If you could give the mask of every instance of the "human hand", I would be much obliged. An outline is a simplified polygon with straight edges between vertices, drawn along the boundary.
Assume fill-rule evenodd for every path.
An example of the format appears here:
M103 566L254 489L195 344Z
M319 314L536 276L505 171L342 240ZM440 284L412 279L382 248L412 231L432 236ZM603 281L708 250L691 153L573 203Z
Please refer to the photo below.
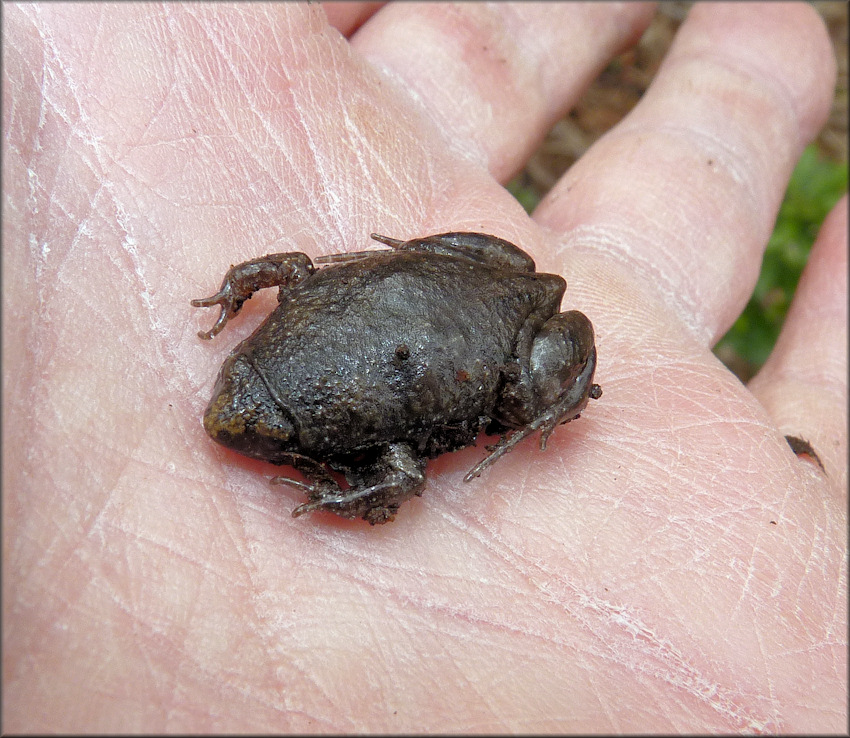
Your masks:
M381 9L347 41L326 25L321 7L300 5L5 5L4 86L4 731L25 731L602 731L838 731L846 729L846 198L823 227L775 353L746 389L709 351L744 306L793 163L824 120L831 99L835 60L821 23L809 6L697 4L642 104L565 175L530 219L501 187L590 80L650 20L647 6L627 5L393 5ZM209 441L199 423L219 363L274 305L274 295L257 296L212 344L197 340L210 318L187 303L216 285L229 264L274 251L303 250L311 256L364 248L372 231L408 237L452 230L487 231L516 243L569 282L563 308L583 310L595 324L603 395L577 421L555 431L544 454L530 438L472 484L460 480L484 453L481 445L430 462L425 496L405 504L394 523L374 528L324 515L291 519L299 492L267 484L280 469L228 453ZM827 473L791 454L783 434L801 435L814 444ZM360 5L328 9L340 28L354 27Z

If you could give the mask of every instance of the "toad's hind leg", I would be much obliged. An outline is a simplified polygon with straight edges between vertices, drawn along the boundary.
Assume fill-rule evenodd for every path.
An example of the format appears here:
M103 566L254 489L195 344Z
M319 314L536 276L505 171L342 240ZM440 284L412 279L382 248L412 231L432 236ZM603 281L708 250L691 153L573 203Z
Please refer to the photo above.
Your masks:
M406 241L374 233L371 234L371 238L392 248L397 251L420 252L430 253L464 259L495 268L504 269L520 272L535 272L535 263L527 253L509 241L487 234L471 232L449 232ZM370 257L381 251L367 250L327 255L316 258L316 264L327 264L350 263Z
M466 259L492 267L524 272L535 272L535 263L529 255L511 242L488 234L471 232L451 232L405 241L373 233L371 238L387 245L396 250L437 253Z
M351 480L377 480L371 484L353 484L347 491L320 483L308 484L281 478L275 480L306 489L312 500L299 506L291 513L295 518L307 512L323 509L346 518L361 517L373 525L392 521L400 505L410 498L421 494L425 484L424 460L416 457L408 443L393 443L375 459L370 468L353 470L346 476Z

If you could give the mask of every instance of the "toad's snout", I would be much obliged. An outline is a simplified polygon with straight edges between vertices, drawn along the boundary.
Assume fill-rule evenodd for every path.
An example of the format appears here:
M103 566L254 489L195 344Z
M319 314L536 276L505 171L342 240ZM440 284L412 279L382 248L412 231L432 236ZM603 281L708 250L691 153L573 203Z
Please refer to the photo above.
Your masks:
M290 449L294 431L293 424L282 407L276 402L268 385L249 357L242 353L235 353L225 361L218 376L212 397L203 417L203 424L206 431L216 442L245 455L274 462L275 458Z

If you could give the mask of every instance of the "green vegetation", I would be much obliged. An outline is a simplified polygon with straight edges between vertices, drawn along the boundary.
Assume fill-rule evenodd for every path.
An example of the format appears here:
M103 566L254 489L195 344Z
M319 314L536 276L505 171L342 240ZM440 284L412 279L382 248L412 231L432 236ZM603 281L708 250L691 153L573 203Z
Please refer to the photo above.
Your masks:
M513 196L523 207L529 215L535 209L541 198L538 195L533 187L523 183L523 175L520 174L508 183L506 187Z

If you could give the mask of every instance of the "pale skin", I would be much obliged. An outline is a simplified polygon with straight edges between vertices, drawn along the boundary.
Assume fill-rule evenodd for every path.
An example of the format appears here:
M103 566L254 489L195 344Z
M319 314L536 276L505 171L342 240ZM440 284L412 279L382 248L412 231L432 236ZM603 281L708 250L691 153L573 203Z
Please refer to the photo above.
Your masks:
M823 24L806 5L697 5L641 105L568 172L529 219L502 187L600 68L641 34L653 10L641 5L531 5L337 6L324 11L316 4L25 5L4 7L3 430L3 731L96 731L826 732L846 730L847 201L841 201L822 227L780 340L764 370L745 388L709 351L747 303L791 168L826 118L833 92L834 58ZM258 295L211 344L197 339L215 318L188 301L214 291L228 266L269 252L299 250L313 256L368 247L370 231L405 239L450 230L484 231L511 240L569 282L563 308L583 310L595 325L602 396L576 421L555 431L544 453L529 438L471 484L461 478L486 452L479 446L429 462L427 490L380 528L322 513L291 519L300 491L267 483L281 469L222 450L205 437L200 421L219 364L274 306L274 295ZM826 470L790 452L784 433L810 440Z

